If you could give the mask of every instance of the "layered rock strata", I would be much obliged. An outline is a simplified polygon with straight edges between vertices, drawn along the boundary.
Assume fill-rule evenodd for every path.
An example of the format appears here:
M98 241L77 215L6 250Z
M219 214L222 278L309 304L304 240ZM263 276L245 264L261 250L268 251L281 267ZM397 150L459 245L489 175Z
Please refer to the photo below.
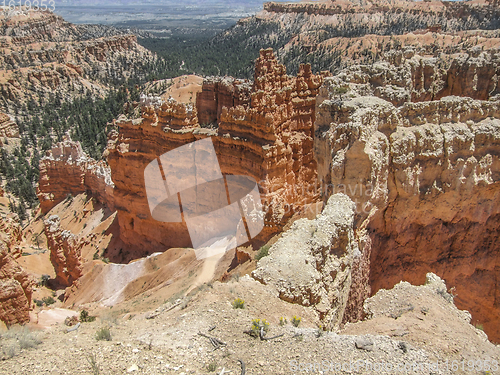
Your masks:
M112 210L114 209L114 202L113 193L114 185L111 179L111 175L108 165L103 161L97 162L84 153L79 142L64 141L56 144L40 161L40 177L37 192L42 212L46 213L58 203L67 198L68 194L74 196L83 192L91 192L92 196L101 202L105 204Z
M105 95L109 89L106 85L110 80L119 81L141 72L145 65L155 60L155 56L138 44L135 36L110 27L95 25L72 25L51 12L29 11L25 14L19 13L6 16L3 12L0 16L0 46L3 52L0 56L0 72L2 76L0 83L0 109L9 113L19 113L24 111L27 103L35 97L41 106L53 95L58 95L61 101L87 93L95 95Z
M483 51L472 50L455 57L448 70L439 69L440 60L401 52L388 54L386 60L371 66L354 66L326 80L318 98L315 146L319 174L325 196L338 192L346 193L356 204L355 224L359 247L363 254L358 265L353 268L353 286L345 320L359 320L362 300L381 288L390 288L402 279L417 284L424 282L426 272L431 271L443 278L456 295L455 301L459 308L471 311L474 321L482 323L491 340L499 341L498 318L500 311L497 276L500 270L497 230L500 210L498 203L500 170L498 151L500 132L500 102L496 85L498 74L498 50Z
M314 185L316 178L316 166L312 154L315 98L323 78L311 73L309 65L302 65L298 77L288 77L283 65L279 64L271 50L262 50L256 64L256 73L248 104L222 108L217 129L205 129L199 126L199 112L190 105L167 101L157 106L142 107L142 117L138 119L120 119L117 123L119 131L111 136L106 154L115 186L114 194L122 240L132 249L141 249L139 256L173 247L191 246L185 223L161 223L152 219L146 197L143 172L148 163L170 150L202 138L211 137L216 151L222 174L247 175L256 179L259 183L266 207L264 237L279 230L287 218L296 210L317 199L317 193L307 187ZM202 92L208 93L213 92L209 83ZM203 93L198 108L205 108ZM215 111L210 110L210 116L214 117Z

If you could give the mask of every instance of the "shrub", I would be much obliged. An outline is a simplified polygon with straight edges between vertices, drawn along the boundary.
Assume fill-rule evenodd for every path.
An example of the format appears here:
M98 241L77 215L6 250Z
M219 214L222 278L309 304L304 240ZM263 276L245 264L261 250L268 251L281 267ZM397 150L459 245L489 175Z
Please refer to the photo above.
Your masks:
M16 348L14 344L10 344L5 347L2 348L2 349L4 356L4 357L11 358L15 356L16 354Z
M33 302L39 307L43 306L43 304L44 304L42 300L34 299Z
M90 316L87 310L86 311L85 309L80 312L80 322L91 322L95 321L96 318L94 316Z
M232 304L234 309L244 309L245 305L244 307L245 303L244 300L240 299L241 298L236 298L233 302Z
M51 296L46 297L42 298L43 303L44 303L48 306L55 303L56 302L54 298Z
M475 328L480 330L483 331L484 329L483 324L479 323L475 323L477 324L474 324Z
M111 336L109 328L106 327L102 327L101 329L96 332L96 339L99 341L105 340L107 341L111 341Z
M109 258L103 258L102 261L107 264L109 263Z
M283 317L280 317L279 320L279 325L282 326L286 325L287 323L287 319Z
M269 255L269 250L270 246L268 245L263 245L259 250L259 251L255 257L255 261L256 259L257 261L263 258L264 257Z
M301 322L301 318L296 316L293 316L293 317L291 321L294 326L297 327L299 326Z
M43 274L40 279L38 283L38 286L41 287L46 287L48 283L49 279L50 281L50 276L46 274Z
M265 331L263 332L267 332L269 328L269 324L265 319L259 320L261 319L253 319L251 328L252 336L256 337L260 337L260 332L261 328Z
M217 363L213 362L212 362L207 365L207 370L210 372L215 372L217 368Z
M41 343L41 339L40 341L37 336L32 333L27 327L23 327L23 328L19 333L18 337L19 345L21 349L26 349L35 347Z

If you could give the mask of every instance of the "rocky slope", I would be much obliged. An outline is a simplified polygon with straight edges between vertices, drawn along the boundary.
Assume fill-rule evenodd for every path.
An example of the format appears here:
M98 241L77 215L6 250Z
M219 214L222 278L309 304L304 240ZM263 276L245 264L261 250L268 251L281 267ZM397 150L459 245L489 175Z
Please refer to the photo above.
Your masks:
M68 332L63 320L74 311L62 310L59 319L48 329L31 334L43 342L31 349L21 349L17 343L15 330L3 334L1 343L4 353L13 352L15 357L0 361L0 372L12 374L31 374L34 367L43 372L57 371L72 375L93 372L92 359L101 373L209 374L229 371L234 374L240 374L243 361L246 375L298 373L298 365L312 373L321 365L325 373L355 372L361 374L374 374L374 366L387 369L386 373L394 373L398 365L402 373L409 372L420 375L432 373L451 374L482 373L481 369L488 360L491 369L495 368L493 361L500 361L500 349L486 340L484 333L470 324L470 316L467 312L458 310L450 299L443 298L447 287L442 280L429 273L428 284L416 287L403 282L390 290L382 290L366 302L366 311L372 314L370 319L347 327L341 332L322 331L316 326L318 322L311 309L279 300L274 290L246 276L225 283L215 282L194 292L186 298L170 299L147 313L137 313L121 306L104 310L95 322L81 324L78 329ZM267 336L283 335L271 340L261 340L244 333L250 330L253 319L265 319L269 324ZM96 332L105 327L110 329L111 341L96 341ZM245 301L245 309L235 309L230 304L238 297ZM216 350L210 340L199 333L218 339L225 344ZM289 321L294 315L302 318L298 327L293 326ZM474 371L469 371L468 360L474 360ZM279 317L287 318L288 322L283 325L279 324ZM357 365L357 370L349 371L349 366ZM466 368L462 372L462 359ZM451 368L454 362L459 368ZM346 371L338 370L343 365ZM405 365L412 370L404 370Z
M272 285L278 292L281 299L291 303L314 307L325 329L337 331L342 323L351 287L351 270L355 259L361 255L355 240L354 229L354 204L346 195L337 194L330 197L322 213L313 220L299 219L292 226L269 250L270 255L259 261L258 268L251 274L255 279L266 285Z
M359 65L348 68L333 78L327 78L318 98L315 151L322 188L326 195L337 192L346 193L357 205L355 226L363 261L353 271L353 277L359 276L351 293L352 312L361 311L362 291L372 287L371 293L390 287L400 280L423 283L426 271L433 271L445 279L456 295L456 302L459 307L471 311L474 321L482 323L491 340L499 340L498 321L498 249L496 243L496 229L498 218L498 161L496 147L500 126L500 102L496 85L498 74L498 49L482 51L474 48L455 57L449 62L416 54L411 50L387 53L384 60L372 65ZM344 319L359 319L361 315L349 314Z

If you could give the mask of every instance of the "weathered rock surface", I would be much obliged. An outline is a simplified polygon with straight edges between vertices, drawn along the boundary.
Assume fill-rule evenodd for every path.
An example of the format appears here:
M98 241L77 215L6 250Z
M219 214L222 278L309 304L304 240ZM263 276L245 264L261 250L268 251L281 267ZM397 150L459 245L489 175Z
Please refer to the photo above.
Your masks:
M8 218L0 218L0 240L4 243L8 250L11 256L15 259L21 257L22 251L21 244L24 238L24 234L21 226L18 222L11 218L7 217Z
M82 258L81 249L85 243L79 238L69 231L60 229L60 218L56 215L51 215L44 223L44 232L47 239L47 245L50 251L50 259L56 274L56 282L65 286L71 286L76 280L82 276Z
M269 255L260 260L256 270L252 272L253 277L264 284L273 286L278 292L280 298L291 303L296 303L306 306L313 306L326 328L332 330L337 330L342 321L351 287L351 270L354 259L361 255L358 249L354 234L354 204L345 194L337 194L330 197L322 213L314 220L300 219L293 223L292 227L270 248Z
M29 312L31 308L31 303L32 289L34 285L34 281L29 274L25 272L19 264L12 257L4 243L0 243L0 319L8 326L15 324L24 324L30 321Z
M87 191L91 192L94 198L105 204L112 210L114 206L113 191L114 185L111 179L111 175L108 165L103 161L96 161L86 155L83 151L79 142L64 141L56 144L40 161L40 178L37 193L41 208L43 213L46 213L58 203L65 199L69 195L76 195Z
M497 238L500 208L498 204L500 169L497 146L500 129L500 103L496 86L498 50L469 51L453 59L447 70L438 69L441 60L409 54L368 66L353 66L326 81L318 99L315 153L318 163L318 171L326 196L336 192L345 192L356 204L356 233L364 261L352 270L360 276L353 286L348 311L359 313L362 300L381 288L390 288L402 279L416 284L423 283L427 272L432 271L445 279L449 287L455 288L457 307L471 311L474 320L482 323L491 340L499 340L498 319L499 313L497 276L500 271ZM362 318L359 314L347 313L345 320ZM416 72L423 65L425 74ZM451 93L456 96L442 96Z

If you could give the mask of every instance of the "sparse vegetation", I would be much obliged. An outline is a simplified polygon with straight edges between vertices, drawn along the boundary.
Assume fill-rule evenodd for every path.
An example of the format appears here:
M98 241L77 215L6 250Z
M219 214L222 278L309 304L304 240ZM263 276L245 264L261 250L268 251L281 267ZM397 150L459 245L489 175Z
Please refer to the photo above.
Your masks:
M92 353L88 355L87 360L91 368L93 375L100 375L100 369L98 365L96 355L93 353Z
M291 322L293 325L293 326L297 327L299 326L301 322L301 318L296 316L293 316L291 320Z
M263 245L259 250L256 256L255 257L256 262L264 257L269 255L269 251L270 245Z
M44 297L42 298L42 302L46 304L48 306L55 303L57 301L51 296L47 296L49 297Z
M105 340L106 341L111 341L111 335L110 331L108 327L101 327L96 333L96 340L101 341Z
M452 303L454 299L454 296L446 291L446 289L438 289L437 292L440 295L447 301L450 303Z
M87 310L83 309L80 313L80 322L91 322L95 321L96 317L92 316L90 316Z
M17 336L20 348L22 349L26 349L33 348L40 344L41 344L42 341L26 327L23 327L20 332L18 336Z
M480 330L483 331L484 331L484 327L483 324L479 323L478 323L474 324L474 326L475 328Z
M233 302L232 304L234 309L243 309L245 308L245 304L244 300L240 299L241 298L236 298Z
M282 326L286 325L287 323L287 319L283 317L280 317L279 320L279 325Z
M210 372L215 372L217 368L217 364L216 362L212 362L207 365L207 371Z
M38 282L38 286L41 287L47 287L48 281L50 280L50 276L46 274L43 274Z
M13 357L17 354L19 350L24 350L34 348L43 342L38 338L37 334L32 332L29 328L25 327L19 328L20 327L15 327L0 335L0 353L2 353L2 359L9 359Z
M252 322L251 330L251 335L254 337L259 337L260 335L260 331L262 328L264 332L267 332L269 328L269 323L264 319L253 319Z

